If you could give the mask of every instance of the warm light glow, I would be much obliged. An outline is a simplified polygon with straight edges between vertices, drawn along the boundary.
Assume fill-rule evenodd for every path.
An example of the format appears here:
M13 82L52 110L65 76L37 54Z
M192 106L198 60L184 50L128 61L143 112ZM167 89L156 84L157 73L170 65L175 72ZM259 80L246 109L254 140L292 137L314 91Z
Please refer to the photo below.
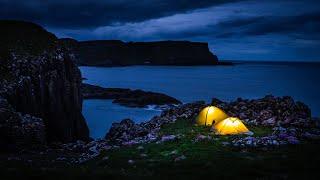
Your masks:
M217 123L212 127L214 131L218 134L222 135L226 135L243 134L250 133L250 132L247 128L242 122L240 119L234 117L230 117L230 118L225 119Z
M196 122L197 124L201 125L212 126L210 125L215 124L229 117L228 116L223 110L222 110L217 107L213 106L208 106L201 111L197 117Z

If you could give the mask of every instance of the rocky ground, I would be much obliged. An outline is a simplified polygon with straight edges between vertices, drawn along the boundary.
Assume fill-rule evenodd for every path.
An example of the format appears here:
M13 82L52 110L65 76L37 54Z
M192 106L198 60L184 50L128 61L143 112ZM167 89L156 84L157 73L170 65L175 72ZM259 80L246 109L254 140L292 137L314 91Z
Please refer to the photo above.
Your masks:
M216 159L240 163L239 167L248 166L240 157L258 164L264 168L260 163L269 159L273 159L270 163L280 160L292 171L290 161L297 156L299 162L311 156L310 151L314 152L317 150L312 148L319 148L320 131L319 120L311 117L310 109L301 102L295 102L291 97L279 97L267 96L261 99L251 100L238 99L229 103L213 99L212 104L222 107L230 115L240 117L254 134L250 136L245 135L223 136L215 135L208 127L194 126L194 120L199 111L207 105L203 102L198 102L186 104L163 111L160 116L153 117L150 121L138 124L129 119L125 119L119 123L114 123L104 139L87 142L79 141L67 144L57 143L43 147L41 151L35 150L30 150L17 154L2 155L2 164L19 163L45 168L47 165L55 167L85 167L92 170L99 167L109 175L119 174L123 175L128 174L140 177L136 172L140 172L144 166L148 166L148 173L153 174L162 168L166 169L163 165L171 166L171 162L179 164L179 168L201 162L207 158L211 162L202 168L215 166ZM210 153L216 153L220 157L211 157ZM122 172L113 168L123 168ZM316 155L313 161L320 158ZM291 176L286 171L286 176ZM134 168L135 172L129 172ZM226 157L228 154L233 157ZM313 163L310 168L314 168Z
M164 94L160 93L150 92L139 90L135 90L120 88L105 88L98 86L83 83L81 87L83 96L86 99L113 99L113 103L116 103L124 106L131 107L145 107L149 105L156 105L160 106L163 105L177 105L182 103L178 100L174 98Z
M279 97L267 96L263 98L255 100L244 100L240 98L233 102L228 103L213 99L212 104L224 109L230 116L240 117L248 127L263 127L271 129L271 132L261 137L247 136L249 137L235 136L227 145L238 147L263 147L278 146L292 144L298 144L308 140L320 139L319 119L313 118L312 119L310 110L306 105L300 102L296 102L290 97ZM119 144L137 144L143 142L148 142L163 138L166 139L166 137L157 137L157 133L162 125L169 123L173 123L178 119L184 119L191 122L195 119L195 117L202 108L206 106L203 102L198 102L180 106L163 112L159 117L155 117L148 122L142 123L138 125L129 120L124 120L119 123L114 123L111 129L106 136L107 141Z

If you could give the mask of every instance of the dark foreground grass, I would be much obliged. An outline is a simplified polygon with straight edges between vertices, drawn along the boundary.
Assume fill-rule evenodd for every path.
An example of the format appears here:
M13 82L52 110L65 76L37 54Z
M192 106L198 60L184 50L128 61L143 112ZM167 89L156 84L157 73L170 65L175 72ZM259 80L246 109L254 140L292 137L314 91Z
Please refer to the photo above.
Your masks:
M62 178L67 179L90 178L103 179L122 178L139 179L143 178L162 179L198 179L202 178L219 179L232 179L230 178L242 179L317 179L320 159L319 151L320 145L314 142L300 145L261 150L250 149L244 150L234 149L227 146L223 146L223 142L228 142L233 137L227 136L218 136L211 134L208 128L204 127L195 126L185 121L181 120L175 123L164 126L161 131L161 135L182 135L179 140L172 141L159 144L153 143L122 148L105 152L97 158L80 166L61 168L55 168L43 170L23 167L20 173L25 174L25 177L29 176L44 177L47 179L53 179ZM271 132L271 129L258 127L249 128L255 133L255 136L262 136ZM212 136L213 140L208 140L195 142L195 137L200 134ZM183 156L187 158L183 160L175 161L177 157ZM134 163L128 163L130 159Z

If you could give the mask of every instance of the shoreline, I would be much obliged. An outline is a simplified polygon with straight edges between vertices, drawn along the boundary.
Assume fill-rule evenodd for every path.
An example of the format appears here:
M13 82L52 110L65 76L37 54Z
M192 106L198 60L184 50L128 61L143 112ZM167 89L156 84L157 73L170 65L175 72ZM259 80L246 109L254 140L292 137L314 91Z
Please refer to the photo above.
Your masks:
M213 98L211 103L207 104L202 101L184 104L178 106L164 111L158 116L153 117L149 121L138 124L129 119L125 119L118 123L113 123L112 128L106 134L105 139L92 139L89 141L79 141L68 143L51 143L44 146L36 146L30 149L25 149L18 153L2 154L0 166L7 163L16 163L21 165L22 167L26 165L30 168L39 168L48 169L48 167L54 167L58 170L64 172L61 167L67 168L71 167L77 169L84 166L89 166L93 172L95 168L100 167L99 163L106 163L115 168L119 166L130 167L137 162L141 162L149 164L149 156L160 159L166 163L182 164L189 165L188 159L198 155L207 156L206 154L217 150L222 157L224 153L233 153L250 152L254 155L261 153L284 151L288 152L284 149L294 150L294 147L303 147L306 145L316 146L320 139L320 122L319 118L312 118L310 114L310 110L307 106L300 102L296 102L290 97L279 97L267 96L263 98L250 100L239 98L232 102L224 102L217 99ZM224 110L230 116L239 117L254 134L252 135L236 135L222 136L212 133L209 128L194 125L194 119L202 109L209 105L214 105ZM205 152L192 151L192 147L197 147L200 146ZM125 153L118 158L113 158L119 153ZM155 155L151 155L149 151L154 151ZM139 153L133 156L134 151ZM284 111L287 113L279 112L277 111ZM173 147L180 150L171 149ZM197 162L197 159L191 161ZM124 162L122 158L126 158ZM235 157L232 161L236 161ZM46 165L42 164L44 161Z
M181 64L182 65L178 64L143 64L125 65L99 65L81 64L77 64L80 68L81 66L92 67L103 67L107 68L118 67L131 67L140 66L155 67L159 67L163 66L170 67L192 67L207 66L211 67L218 66L233 66L239 64L241 63L239 63L222 61L220 61L216 64Z
M138 89L133 90L128 88L107 88L95 85L87 84L82 82L81 88L83 99L111 99L113 103L120 104L118 105L129 107L135 107L146 108L150 105L156 105L160 107L165 105L170 106L181 104L181 101L175 98L162 93L153 92L149 91L145 91Z

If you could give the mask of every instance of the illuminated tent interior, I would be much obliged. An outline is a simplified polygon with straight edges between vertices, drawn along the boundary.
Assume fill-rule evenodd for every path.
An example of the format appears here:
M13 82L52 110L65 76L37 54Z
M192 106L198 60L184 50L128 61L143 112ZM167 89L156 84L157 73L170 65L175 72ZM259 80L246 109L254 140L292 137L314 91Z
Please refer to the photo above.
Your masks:
M214 124L219 122L229 117L228 116L223 110L222 110L217 107L213 106L209 106L205 108L199 113L199 114L196 119L196 124L200 125L211 126Z
M213 131L217 134L224 135L244 134L252 134L242 122L240 119L233 117L229 117L217 123L212 126Z

